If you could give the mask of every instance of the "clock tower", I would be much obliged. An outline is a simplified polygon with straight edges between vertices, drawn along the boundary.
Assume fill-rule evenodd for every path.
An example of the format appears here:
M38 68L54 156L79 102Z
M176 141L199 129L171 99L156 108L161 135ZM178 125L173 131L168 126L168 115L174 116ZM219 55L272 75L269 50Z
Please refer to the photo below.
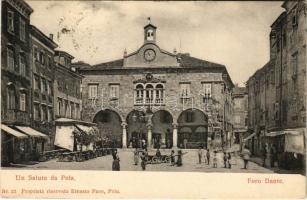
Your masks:
M151 20L149 16L148 18L148 23L144 28L144 43L156 43L156 31L157 27L151 24Z

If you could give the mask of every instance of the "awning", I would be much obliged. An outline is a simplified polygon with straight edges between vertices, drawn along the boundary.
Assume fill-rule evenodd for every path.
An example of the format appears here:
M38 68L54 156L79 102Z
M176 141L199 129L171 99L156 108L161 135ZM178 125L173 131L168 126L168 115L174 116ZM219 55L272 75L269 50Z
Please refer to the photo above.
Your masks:
M48 136L38 131L36 131L36 130L26 126L16 126L16 128L22 131L28 135L32 137L43 138L48 139Z
M273 137L281 135L284 135L286 133L283 131L272 131L274 132L269 132L264 135L268 137Z
M246 141L250 139L256 135L256 132L253 133L242 140L245 141Z
M83 130L86 134L90 134L92 132L93 128L88 126L80 125L76 125L79 129Z
M12 135L16 137L21 139L25 138L29 137L28 136L24 134L9 127L3 124L1 124L1 130L6 131L4 132Z
M303 129L286 129L285 131L284 129L285 137L285 152L290 152L302 154L305 154L305 148L306 150L305 143L305 139L304 134L305 136L305 130Z

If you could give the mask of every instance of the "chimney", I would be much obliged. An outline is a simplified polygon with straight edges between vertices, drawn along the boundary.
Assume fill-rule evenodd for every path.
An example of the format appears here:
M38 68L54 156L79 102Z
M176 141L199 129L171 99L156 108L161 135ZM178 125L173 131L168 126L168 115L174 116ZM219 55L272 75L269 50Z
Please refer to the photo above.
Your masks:
M53 39L53 34L49 34L49 37L52 41Z

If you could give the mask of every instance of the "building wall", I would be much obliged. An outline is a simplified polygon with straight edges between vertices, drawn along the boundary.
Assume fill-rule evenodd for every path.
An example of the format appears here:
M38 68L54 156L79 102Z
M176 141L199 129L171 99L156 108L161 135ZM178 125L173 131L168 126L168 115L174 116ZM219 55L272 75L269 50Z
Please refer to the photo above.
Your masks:
M160 110L164 110L170 113L175 124L177 124L180 114L187 109L194 108L200 110L208 116L211 124L213 125L222 127L222 119L223 112L228 114L224 116L226 123L224 128L231 132L232 122L229 116L233 109L227 107L232 105L231 103L227 104L223 103L231 98L231 87L224 79L222 72L217 72L204 70L198 71L189 70L182 72L160 69L148 70L150 69L144 69L142 70L131 70L108 71L99 71L89 72L83 71L82 74L84 78L82 82L82 99L83 105L82 120L93 122L94 117L100 110L109 109L114 111L119 114L122 122L127 122L128 115L134 110L141 110L145 112L147 106L137 105L134 104L135 92L135 86L134 82L138 80L145 80L148 73L152 73L153 79L157 79L163 82L164 86L164 95L165 93L164 103L160 105L151 105L151 108L154 113ZM211 83L212 98L217 102L214 106L218 107L219 121L217 119L216 113L212 114L213 102L205 104L203 101L203 87L202 83ZM182 83L190 83L191 98L185 103L183 103L180 96ZM110 97L110 84L119 84L119 97L116 103ZM98 91L97 98L93 99L89 98L89 86L94 84L98 86ZM159 127L165 132L169 128L173 128L172 123L168 124L159 124ZM153 132L161 132L157 128L153 127ZM162 134L162 140L166 142L166 138L165 134ZM130 123L130 128L128 123L128 132L133 129ZM210 127L208 132L212 132L212 127ZM146 126L142 127L146 130Z
M30 125L30 112L31 108L30 99L30 91L31 87L29 55L30 50L29 43L29 25L30 21L29 16L31 11L25 9L22 13L21 9L17 9L16 2L18 1L2 1L2 18L1 51L1 68L2 72L1 83L1 119L3 123L12 124L17 124ZM8 109L8 90L9 86L15 90L15 109ZM8 10L13 11L14 15L14 32L11 34L8 30ZM14 54L14 69L9 69L7 57L8 57L8 48L12 50ZM25 41L20 40L20 28L19 24L21 19L23 19L25 23ZM20 94L26 94L26 102L25 111L22 111L20 107ZM23 57L25 61L25 74L21 74L20 69L20 57Z
M57 62L55 73L54 92L55 100L54 98L55 106L55 114L56 118L64 117L65 118L76 119L80 119L81 117L80 113L82 104L81 101L81 95L80 90L81 80L82 80L80 75L70 69L67 68L58 63ZM65 113L65 106L64 102L67 102L67 108ZM60 106L61 111L60 109L59 111L59 99L61 103L62 102ZM71 108L74 112L73 113L69 112Z
M32 82L32 112L32 127L37 130L53 138L55 130L53 121L54 119L54 87L53 89L54 81L54 74L55 70L54 65L54 52L53 47L48 47L41 42L41 38L31 34L31 56ZM45 149L52 149L52 145L48 142Z
M305 89L306 79L306 41L305 37L306 29L306 3L302 1L286 1L282 6L287 10L279 16L271 26L270 41L270 61L260 69L248 80L248 96L249 104L248 108L249 128L252 132L256 132L259 136L254 138L254 143L257 139L257 144L254 144L259 149L255 151L259 155L262 143L260 142L262 127L265 132L277 131L286 129L306 127L306 93Z

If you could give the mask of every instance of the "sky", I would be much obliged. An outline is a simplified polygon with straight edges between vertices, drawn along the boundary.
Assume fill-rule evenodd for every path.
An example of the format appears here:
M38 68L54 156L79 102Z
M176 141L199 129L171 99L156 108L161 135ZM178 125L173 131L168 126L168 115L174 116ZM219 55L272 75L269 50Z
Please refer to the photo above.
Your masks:
M182 53L189 53L194 57L225 65L233 82L243 86L250 76L269 61L269 40L270 26L283 11L281 7L282 1L268 2L216 2L212 1L198 2L152 2L118 1L114 2L102 1L30 1L26 1L34 10L31 16L31 23L47 35L51 33L59 46L58 49L66 51L76 58L72 62L83 61L90 64L96 64L122 58L125 48L130 53L138 49L143 43L143 27L148 23L146 18L150 17L152 24L158 27L157 32L157 43L160 48L171 52L175 49Z

